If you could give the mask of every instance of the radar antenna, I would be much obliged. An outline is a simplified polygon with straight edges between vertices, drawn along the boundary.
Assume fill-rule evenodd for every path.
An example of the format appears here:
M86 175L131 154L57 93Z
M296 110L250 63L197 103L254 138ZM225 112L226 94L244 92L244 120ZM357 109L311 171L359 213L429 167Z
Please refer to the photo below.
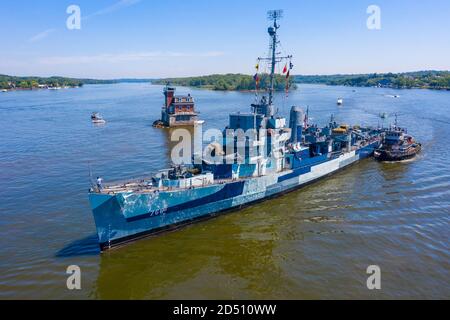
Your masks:
M283 18L283 10L270 10L267 12L267 16L268 20L277 22L276 21L278 18L278 20L282 18Z

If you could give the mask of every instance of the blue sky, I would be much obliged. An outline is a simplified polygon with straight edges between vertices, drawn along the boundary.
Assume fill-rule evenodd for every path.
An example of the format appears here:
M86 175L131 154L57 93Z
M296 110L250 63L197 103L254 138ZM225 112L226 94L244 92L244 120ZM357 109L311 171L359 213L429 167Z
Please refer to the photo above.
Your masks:
M50 0L30 1L1 1L0 8L0 25L2 32L0 56L0 74L49 76L54 75L97 78L186 76L219 73L253 73L256 57L266 55L268 43L266 11L272 9L284 9L284 15L279 32L284 52L294 54L294 74L319 74L415 71L429 69L450 70L450 0L421 1L417 0L349 0L331 1L327 0L257 1L172 0L168 1L144 0ZM370 30L366 27L367 7L373 3L381 8L381 30ZM81 30L66 29L67 7L74 4L81 8Z

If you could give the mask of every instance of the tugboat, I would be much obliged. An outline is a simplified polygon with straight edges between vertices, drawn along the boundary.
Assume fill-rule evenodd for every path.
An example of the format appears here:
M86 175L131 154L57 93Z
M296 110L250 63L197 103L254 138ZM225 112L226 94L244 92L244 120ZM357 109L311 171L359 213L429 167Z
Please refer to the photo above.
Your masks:
M387 130L384 135L381 147L374 151L374 156L376 160L383 161L400 161L410 159L416 156L421 150L421 144L415 141L411 135L407 134L407 130L398 126L397 123L397 119L396 117L395 125Z
M106 122L101 115L97 112L93 112L91 115L91 121L96 124L102 124L106 123Z

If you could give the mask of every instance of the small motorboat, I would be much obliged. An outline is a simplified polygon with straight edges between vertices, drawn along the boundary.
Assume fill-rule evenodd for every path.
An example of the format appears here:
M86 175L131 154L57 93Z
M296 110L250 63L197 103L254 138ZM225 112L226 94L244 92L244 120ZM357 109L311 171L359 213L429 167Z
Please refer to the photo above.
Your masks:
M343 105L344 102L342 98L339 98L337 101L337 105Z
M106 123L106 122L101 115L97 112L93 112L91 116L91 121L94 123L98 124L102 124Z

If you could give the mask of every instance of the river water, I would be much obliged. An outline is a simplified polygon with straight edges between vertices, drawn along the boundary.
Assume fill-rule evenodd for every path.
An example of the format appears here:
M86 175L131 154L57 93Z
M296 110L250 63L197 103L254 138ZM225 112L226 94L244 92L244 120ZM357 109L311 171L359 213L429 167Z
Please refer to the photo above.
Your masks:
M284 196L164 235L146 239L100 254L98 249L94 223L87 197L89 185L89 167L107 181L147 175L169 165L168 132L150 126L159 115L163 99L161 86L139 83L135 84L91 85L78 89L0 93L0 298L51 299L160 299L168 298L261 299L369 298L374 299L450 298L450 237L449 226L450 202L450 93L426 90L402 90L301 85L288 98L277 96L279 112L287 114L291 105L309 106L312 120L324 126L332 112L340 123L377 125L383 122L377 115L383 112L399 114L399 122L423 143L423 152L414 160L401 163L378 163L371 159L364 160L331 177ZM230 111L247 111L254 98L252 93L224 92L178 88L179 93L192 92L206 127L225 127ZM70 265L79 265L82 275L81 290L68 290L66 268ZM381 290L367 290L368 265L378 265L381 270ZM89 119L92 111L100 111L108 122L103 126L94 126ZM337 107L337 97L344 98L345 106ZM391 117L384 121L385 126L393 121Z

